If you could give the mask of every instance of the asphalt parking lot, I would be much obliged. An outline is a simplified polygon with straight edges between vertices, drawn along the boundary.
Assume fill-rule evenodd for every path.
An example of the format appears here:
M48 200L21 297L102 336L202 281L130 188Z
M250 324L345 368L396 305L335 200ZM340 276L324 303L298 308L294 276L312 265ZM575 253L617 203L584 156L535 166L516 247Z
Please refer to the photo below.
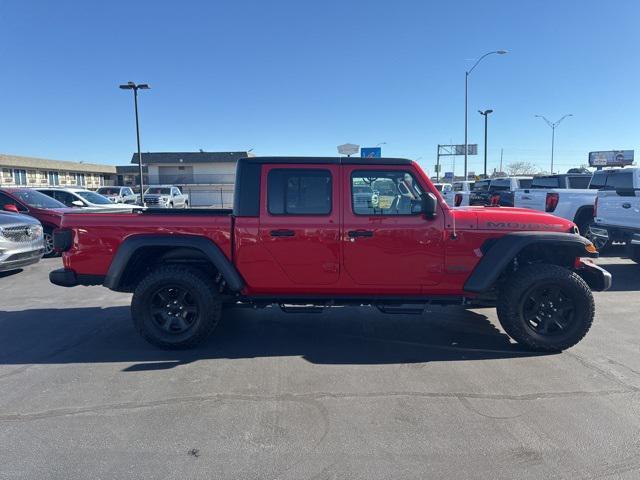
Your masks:
M580 345L562 354L538 355L512 344L499 327L493 309L466 310L436 307L426 316L384 315L372 309L342 308L322 314L285 314L273 309L261 311L242 310L229 313L207 346L191 352L164 352L151 347L135 334L129 319L129 296L97 287L60 288L49 284L47 274L61 261L48 259L19 273L0 276L0 478L84 479L88 478L307 479L501 478L638 479L640 470L640 265L613 256L598 260L615 275L612 291L596 294L597 317L591 332Z

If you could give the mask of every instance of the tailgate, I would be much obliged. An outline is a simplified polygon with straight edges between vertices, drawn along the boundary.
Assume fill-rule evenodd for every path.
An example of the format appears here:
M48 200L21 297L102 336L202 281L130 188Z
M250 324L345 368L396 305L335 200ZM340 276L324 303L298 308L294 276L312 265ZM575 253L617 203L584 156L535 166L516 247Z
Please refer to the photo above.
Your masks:
M514 202L514 206L520 208L526 208L541 211L545 211L546 201L546 195L549 190L543 189L522 189L515 191Z
M605 225L640 229L640 196L638 196L640 192L636 191L633 195L625 196L618 195L615 191L600 191L598 194L598 202L596 223Z

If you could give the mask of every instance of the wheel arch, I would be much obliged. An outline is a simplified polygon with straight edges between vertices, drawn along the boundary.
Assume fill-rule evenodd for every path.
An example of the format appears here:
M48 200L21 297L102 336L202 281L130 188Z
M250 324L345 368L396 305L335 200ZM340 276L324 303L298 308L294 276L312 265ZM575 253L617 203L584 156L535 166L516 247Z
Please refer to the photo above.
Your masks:
M244 281L235 267L215 243L204 237L156 235L138 235L125 239L118 249L112 261L104 280L103 285L108 288L119 291L131 291L131 286L148 267L160 263L180 263L200 265L220 274L229 290L236 292L240 291L244 286Z
M579 208L576 213L574 217L573 221L579 228L585 219L593 218L594 206L592 205L584 205ZM582 234L585 232L579 232Z
M576 257L597 257L597 254L590 253L585 249L592 242L576 234L553 232L512 232L500 238L487 240L481 248L483 255L464 285L464 290L473 293L483 293L489 291L514 261L530 263L538 261L572 267Z

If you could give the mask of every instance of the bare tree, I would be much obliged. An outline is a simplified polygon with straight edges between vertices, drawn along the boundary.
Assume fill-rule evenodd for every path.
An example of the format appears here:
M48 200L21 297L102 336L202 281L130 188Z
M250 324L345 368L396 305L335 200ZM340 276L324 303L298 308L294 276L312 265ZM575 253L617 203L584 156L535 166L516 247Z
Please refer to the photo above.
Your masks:
M531 175L537 173L538 169L535 165L529 162L523 161L515 162L508 164L506 168L508 174L512 176L521 175Z

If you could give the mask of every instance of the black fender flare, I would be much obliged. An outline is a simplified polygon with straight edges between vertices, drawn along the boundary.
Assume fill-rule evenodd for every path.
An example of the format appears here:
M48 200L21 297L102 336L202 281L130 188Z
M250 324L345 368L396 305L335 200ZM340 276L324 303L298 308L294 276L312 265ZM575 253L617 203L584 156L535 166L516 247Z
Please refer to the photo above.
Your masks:
M574 217L573 222L577 224L578 224L578 219L582 216L590 209L593 215L594 207L593 205L582 205L584 206L579 207Z
M244 286L244 281L235 267L214 242L207 238L194 236L160 235L137 235L125 239L118 248L102 285L113 290L117 290L129 261L138 250L148 247L162 247L191 248L201 251L213 264L222 275L228 286L233 292L239 292Z
M525 248L534 244L541 244L549 247L574 249L576 257L597 257L598 253L590 253L585 248L592 243L578 234L555 232L513 232L496 239L489 239L481 248L483 256L472 272L464 285L464 290L473 293L481 293L489 291L493 285L511 261Z

